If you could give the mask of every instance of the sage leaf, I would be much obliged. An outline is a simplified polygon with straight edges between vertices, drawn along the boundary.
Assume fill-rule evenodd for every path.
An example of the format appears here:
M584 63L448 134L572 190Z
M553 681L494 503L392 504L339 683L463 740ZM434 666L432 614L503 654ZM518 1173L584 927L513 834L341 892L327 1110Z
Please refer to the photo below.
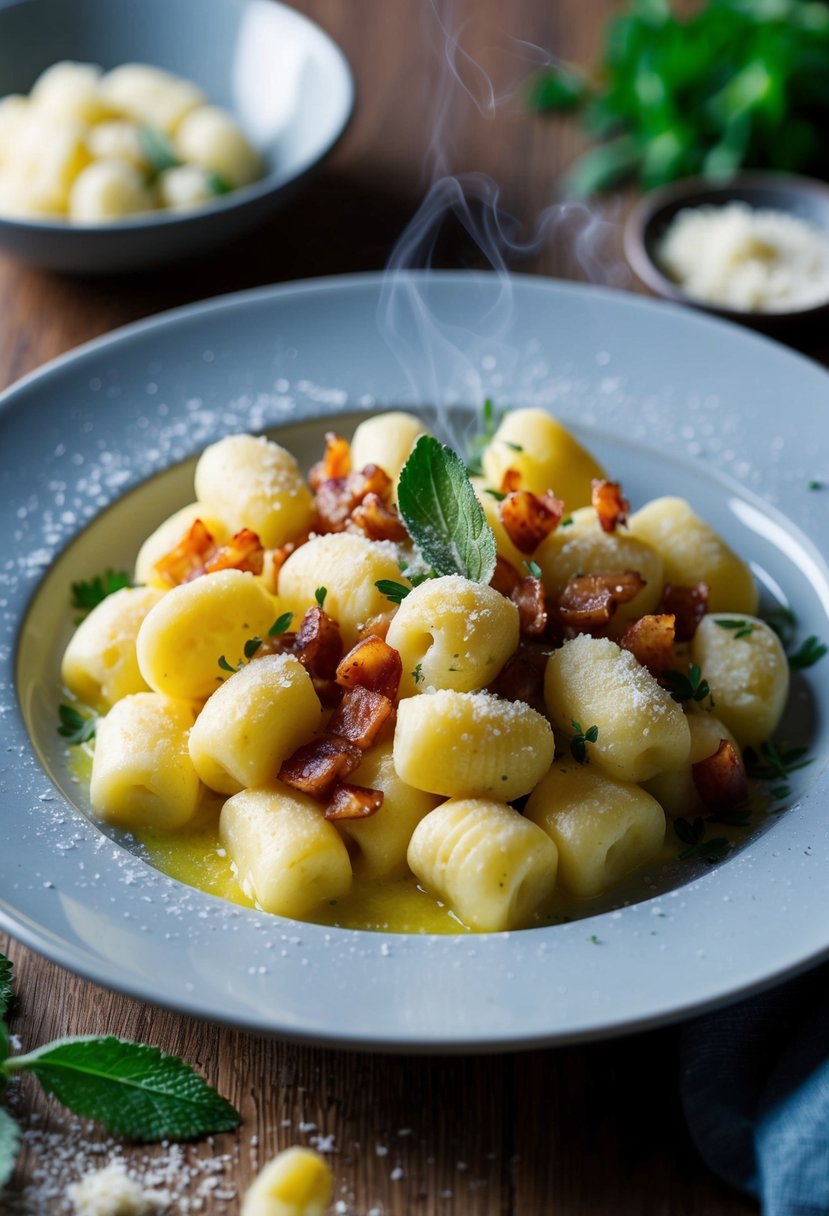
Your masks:
M140 124L137 133L141 151L154 173L159 174L164 171L177 166L181 163L175 154L171 143L163 130L150 124Z
M0 1192L10 1179L19 1148L21 1135L19 1126L7 1111L0 1107Z
M77 1114L97 1120L112 1133L147 1142L174 1139L180 1140L234 1129L241 1119L236 1110L186 1063L151 1046L124 1041L114 1037L90 1036L57 1040L22 1056L11 1057L1 1068L5 1073L24 1070L36 1076L45 1090Z
M488 583L494 571L496 556L495 538L469 480L464 463L454 451L431 436L423 435L418 440L401 472L398 487L398 505L407 528L421 555L438 575L460 575L473 581Z

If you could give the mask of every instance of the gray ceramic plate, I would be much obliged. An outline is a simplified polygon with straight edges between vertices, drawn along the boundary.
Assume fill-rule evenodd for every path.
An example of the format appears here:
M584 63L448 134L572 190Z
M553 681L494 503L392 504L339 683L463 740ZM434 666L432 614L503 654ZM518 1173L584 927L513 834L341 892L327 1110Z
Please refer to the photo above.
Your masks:
M353 80L345 57L329 36L302 14L274 0L0 0L0 94L28 92L38 75L55 61L69 59L95 63L109 69L126 62L145 62L168 69L197 83L211 100L233 112L264 161L266 172L258 182L222 197L205 208L179 213L161 210L110 224L78 226L61 221L18 221L0 217L0 247L34 264L52 270L91 274L141 269L209 251L250 229L284 204L333 147L350 119L354 98Z
M747 332L661 303L537 279L438 274L399 278L391 286L374 276L296 284L214 301L136 325L60 360L8 391L0 409L0 480L6 524L0 537L2 615L0 709L4 725L0 810L0 925L40 953L105 985L189 1013L292 1038L381 1049L452 1050L514 1048L621 1033L684 1016L769 984L829 954L826 886L829 869L829 690L825 678L797 679L786 730L809 741L813 763L796 774L789 806L717 867L666 869L632 885L629 905L566 925L502 935L437 938L328 930L238 908L167 879L90 821L55 732L60 651L72 627L66 594L70 580L130 561L143 534L190 495L191 457L216 436L241 429L274 429L306 461L318 452L325 427L348 429L359 410L437 403L453 432L469 417L461 408L489 394L503 404L547 406L575 429L618 476L634 503L664 492L684 494L753 564L769 599L791 604L803 634L829 635L829 490L809 489L811 481L829 482L829 379L816 365Z

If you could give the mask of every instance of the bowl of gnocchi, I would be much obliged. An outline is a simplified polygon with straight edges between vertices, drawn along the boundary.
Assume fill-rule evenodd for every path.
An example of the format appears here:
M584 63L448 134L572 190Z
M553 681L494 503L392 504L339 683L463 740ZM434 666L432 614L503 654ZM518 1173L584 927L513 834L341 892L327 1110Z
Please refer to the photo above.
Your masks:
M280 4L261 0L147 1L138 20L132 5L101 0L21 0L0 8L0 247L40 267L73 273L118 273L194 256L250 229L284 203L335 144L350 117L354 84L340 48L307 18Z

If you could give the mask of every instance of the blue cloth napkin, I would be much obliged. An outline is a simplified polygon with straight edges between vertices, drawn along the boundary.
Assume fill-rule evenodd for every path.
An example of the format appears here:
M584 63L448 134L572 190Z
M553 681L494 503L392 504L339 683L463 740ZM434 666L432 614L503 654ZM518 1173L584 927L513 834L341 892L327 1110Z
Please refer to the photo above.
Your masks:
M829 965L825 965L766 993L688 1023L682 1030L680 1056L682 1102L691 1133L704 1159L725 1180L755 1195L761 1202L763 1216L829 1216Z

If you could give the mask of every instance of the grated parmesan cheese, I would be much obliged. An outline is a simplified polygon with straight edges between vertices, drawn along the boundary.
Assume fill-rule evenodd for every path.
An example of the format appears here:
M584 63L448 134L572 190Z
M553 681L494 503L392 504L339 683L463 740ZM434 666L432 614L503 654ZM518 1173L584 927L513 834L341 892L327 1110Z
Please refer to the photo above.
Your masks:
M129 1176L123 1162L115 1160L103 1169L87 1173L79 1181L67 1186L67 1195L71 1201L76 1216L153 1216L168 1206L169 1197L158 1192L145 1189L137 1180Z
M829 236L814 225L794 215L768 208L752 208L747 203L734 201L723 206L707 205L682 210L675 216L658 249L658 260L662 269L691 297L712 304L741 311L778 313L814 307L829 301Z

